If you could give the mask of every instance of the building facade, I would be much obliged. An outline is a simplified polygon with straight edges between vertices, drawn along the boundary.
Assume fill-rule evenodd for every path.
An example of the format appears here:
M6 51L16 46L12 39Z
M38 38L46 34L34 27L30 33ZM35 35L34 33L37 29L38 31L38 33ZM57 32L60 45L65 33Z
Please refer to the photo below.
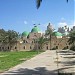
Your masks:
M28 32L24 31L22 34L21 38L19 38L16 42L11 44L11 46L8 42L8 44L4 43L0 43L0 51L7 51L5 50L11 51L9 50L14 51L23 51L36 50L40 49L40 45L38 43L38 39L42 36L44 36L44 38L46 38L45 35L42 33L41 32L39 28L37 27L39 26L34 26L31 31L32 32ZM57 49L69 49L70 47L69 43L68 42L69 37L67 36L63 36L62 33L58 32L53 32L52 36L51 37L51 41L50 40L46 43L44 44L43 49L44 50ZM47 27L50 27L50 25L46 27L48 28L46 29L50 29ZM51 46L50 43L50 41L51 42Z

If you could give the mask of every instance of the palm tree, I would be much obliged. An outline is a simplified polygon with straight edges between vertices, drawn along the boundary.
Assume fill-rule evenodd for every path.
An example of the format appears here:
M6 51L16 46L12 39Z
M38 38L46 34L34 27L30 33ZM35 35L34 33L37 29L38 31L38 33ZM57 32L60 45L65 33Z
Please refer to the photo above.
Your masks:
M37 9L40 7L42 0L36 0L36 3ZM67 2L68 4L68 0L66 0Z
M40 7L42 0L38 0L36 1L37 7L37 9Z
M38 43L40 47L40 49L43 49L44 43L45 45L48 41L48 39L43 37L44 36L40 37L38 40Z
M51 49L51 40L52 34L54 30L51 26L49 22L49 25L47 25L51 27L47 28L46 33L45 31L45 36L50 36L48 37L50 41L50 51Z
M75 29L73 32L72 30L69 34L69 38L70 37L68 41L70 45L71 44L74 51L75 49Z
M47 30L45 35L49 35L50 43L50 51L51 49L51 41L52 31L51 30Z

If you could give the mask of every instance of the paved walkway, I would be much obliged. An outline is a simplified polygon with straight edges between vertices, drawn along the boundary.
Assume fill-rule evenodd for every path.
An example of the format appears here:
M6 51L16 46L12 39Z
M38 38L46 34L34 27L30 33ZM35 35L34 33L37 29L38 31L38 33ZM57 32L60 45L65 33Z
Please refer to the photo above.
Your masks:
M75 64L74 61L75 63L75 58L73 58L69 60L69 57L74 57L74 55L68 55L67 52L62 51L58 52L58 56L60 58L58 60L59 64L57 64L56 52L54 49L53 51L51 50L52 51L48 50L47 51L40 54L32 58L31 59L24 62L8 70L8 71L1 74L0 75L58 75L58 69L59 67L59 71L64 72L62 71L68 72L68 70L71 70L69 72L74 72L75 70ZM70 63L68 62L71 61Z

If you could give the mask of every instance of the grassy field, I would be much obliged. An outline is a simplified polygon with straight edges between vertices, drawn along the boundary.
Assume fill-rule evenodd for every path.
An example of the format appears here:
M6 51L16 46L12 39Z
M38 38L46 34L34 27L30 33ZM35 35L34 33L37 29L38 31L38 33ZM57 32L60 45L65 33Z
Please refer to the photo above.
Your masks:
M24 61L38 54L36 51L29 51L23 52L25 51L21 52L23 51L19 52L0 52L0 72L2 72L9 69L10 68L18 64L19 64Z

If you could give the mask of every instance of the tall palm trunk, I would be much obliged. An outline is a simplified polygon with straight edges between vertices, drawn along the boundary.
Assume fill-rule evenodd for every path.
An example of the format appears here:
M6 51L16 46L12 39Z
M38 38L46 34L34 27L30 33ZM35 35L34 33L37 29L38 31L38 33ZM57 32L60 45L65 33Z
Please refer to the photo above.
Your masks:
M51 49L51 33L50 35L50 51Z
M11 42L9 42L10 52L11 50Z
M74 46L75 46L73 41L73 49L74 51Z

